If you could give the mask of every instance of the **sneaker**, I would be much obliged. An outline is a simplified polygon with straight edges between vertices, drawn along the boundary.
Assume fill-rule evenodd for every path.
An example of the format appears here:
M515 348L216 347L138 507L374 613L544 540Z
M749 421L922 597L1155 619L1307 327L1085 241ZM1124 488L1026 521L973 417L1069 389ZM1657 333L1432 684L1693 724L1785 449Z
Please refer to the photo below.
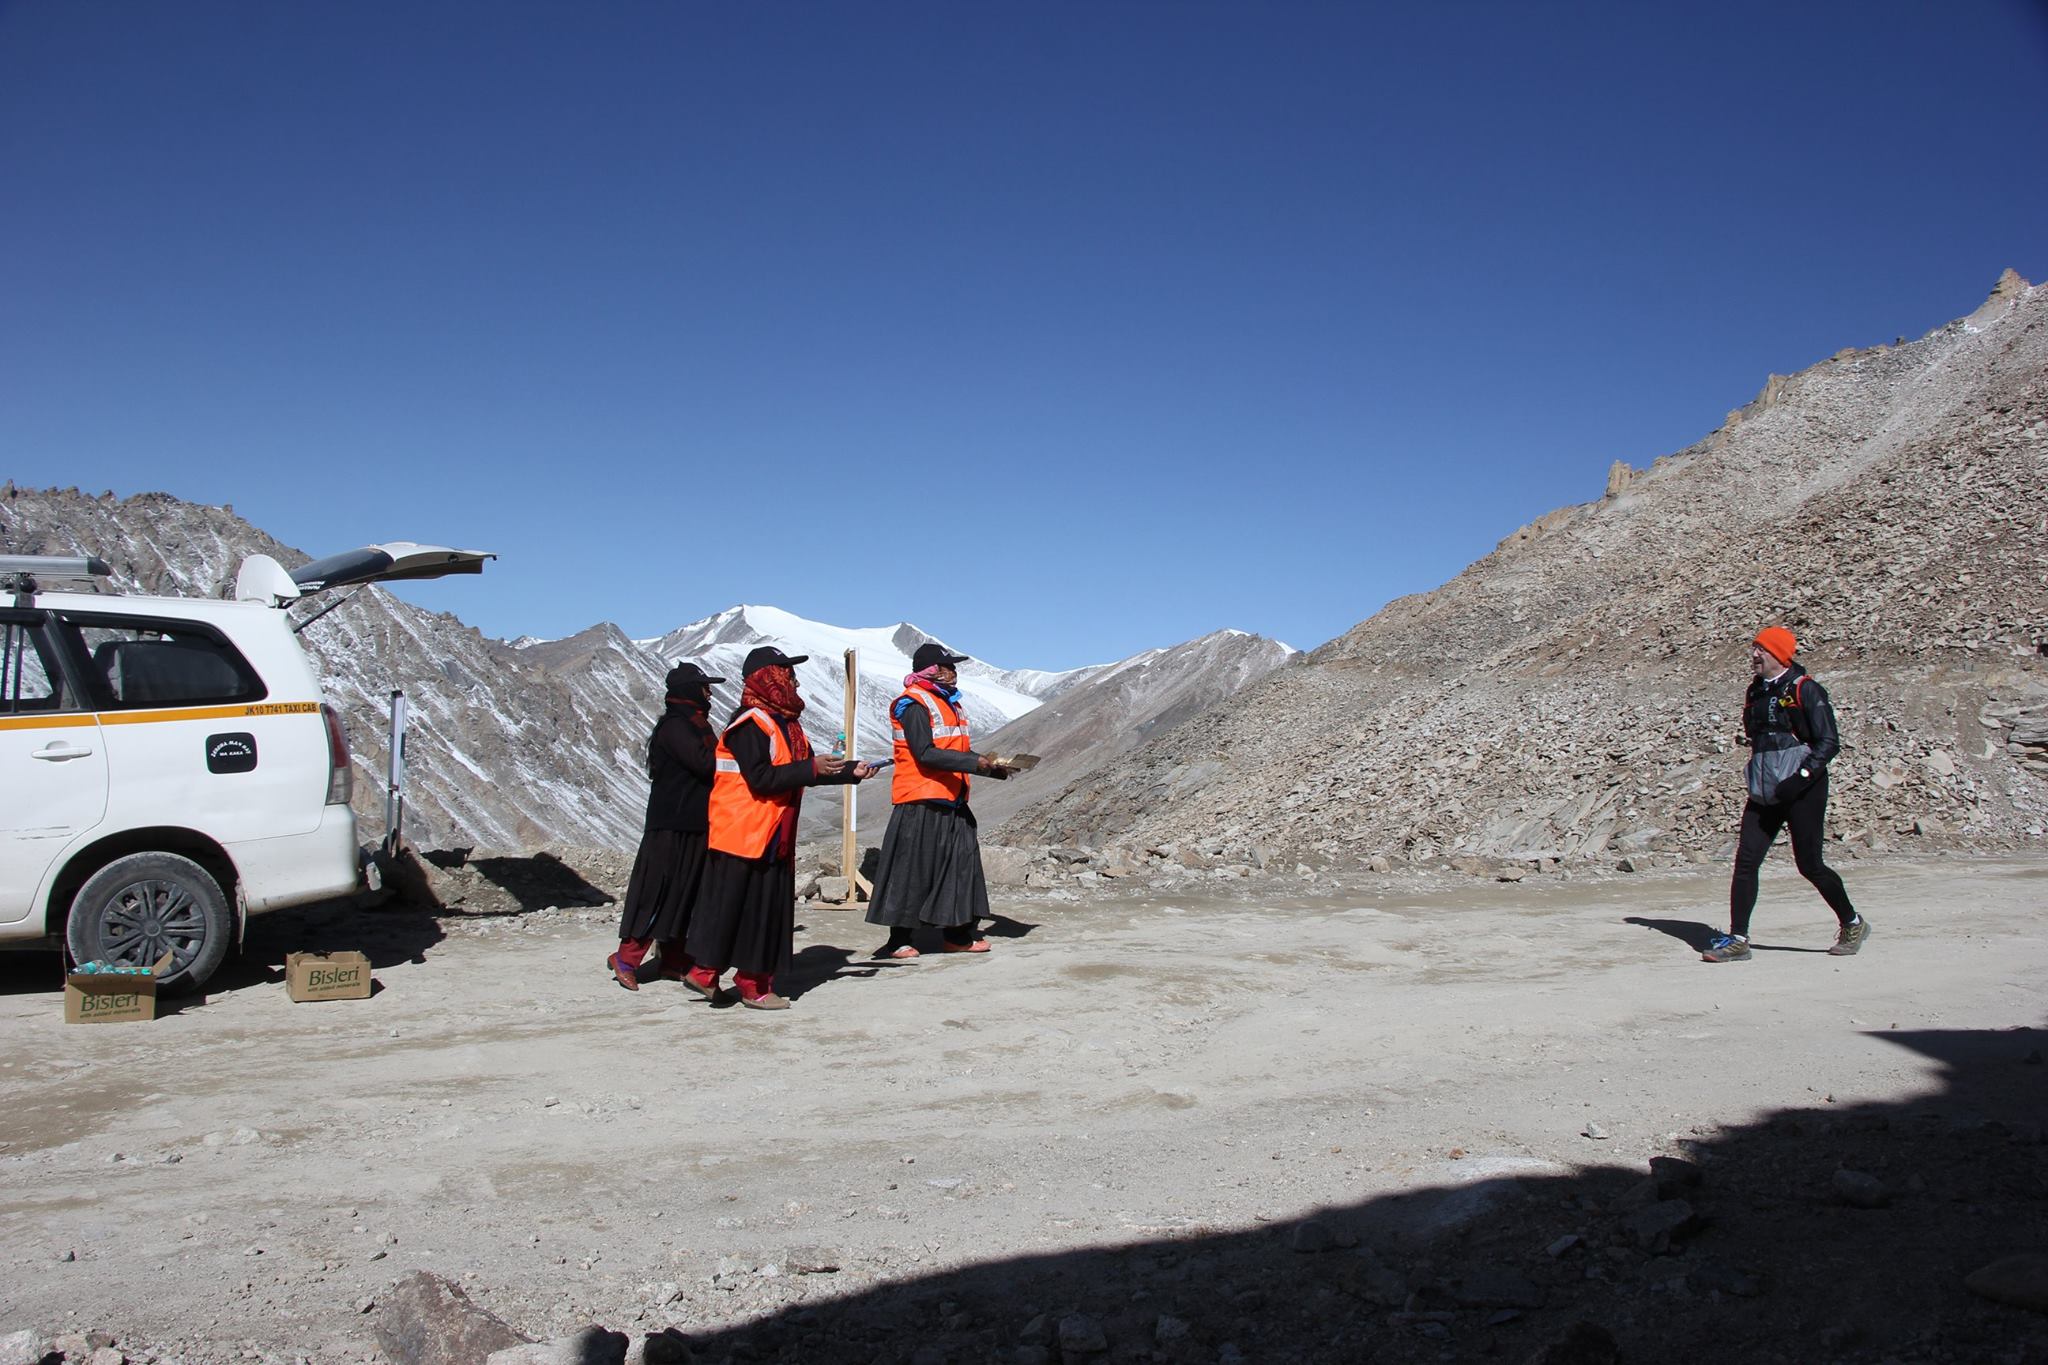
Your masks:
M1702 953L1702 960L1711 963L1719 963L1749 960L1752 955L1748 941L1726 934L1716 936Z
M1841 927L1834 945L1827 950L1829 955L1838 956L1855 955L1870 934L1871 926L1867 920L1858 915L1849 925Z

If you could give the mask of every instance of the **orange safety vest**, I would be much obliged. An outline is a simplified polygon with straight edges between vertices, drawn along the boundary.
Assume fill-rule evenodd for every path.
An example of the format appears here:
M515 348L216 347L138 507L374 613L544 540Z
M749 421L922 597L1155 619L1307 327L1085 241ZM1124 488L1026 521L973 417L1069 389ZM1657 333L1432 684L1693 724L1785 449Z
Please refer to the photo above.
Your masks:
M920 687L907 688L889 708L894 750L894 763L891 792L893 804L932 800L965 801L971 784L967 774L923 769L916 764L898 717L896 703L907 697L923 705L930 715L934 748L959 752L972 751L967 718L945 699Z
M743 722L753 721L769 738L771 764L779 766L792 762L790 747L779 725L760 708L750 708L734 718L719 737L715 752L715 770L708 805L708 848L747 859L760 858L767 850L784 811L799 801L797 791L758 797L751 789L726 741L726 735Z

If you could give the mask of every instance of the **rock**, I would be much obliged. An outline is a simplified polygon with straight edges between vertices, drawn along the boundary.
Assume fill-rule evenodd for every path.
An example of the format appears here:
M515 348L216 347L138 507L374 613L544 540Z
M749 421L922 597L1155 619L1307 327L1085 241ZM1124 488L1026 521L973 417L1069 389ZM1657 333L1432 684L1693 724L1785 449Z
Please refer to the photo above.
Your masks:
M1085 1314L1071 1313L1060 1319L1057 1328L1057 1342L1063 1358L1083 1357L1108 1351L1108 1342L1100 1322Z
M1931 815L1922 815L1914 819L1911 832L1917 836L1935 836L1945 833L1945 827L1938 817Z
M1624 1221L1623 1226L1637 1246L1654 1254L1661 1254L1669 1250L1672 1240L1691 1228L1696 1220L1694 1210L1686 1200L1664 1200L1639 1211Z
M32 1330L22 1329L0 1335L0 1365L38 1365L51 1350L51 1346Z
M127 1356L113 1345L97 1347L86 1359L85 1365L127 1365Z
M486 1365L624 1365L630 1344L627 1335L592 1324L572 1335L544 1343L522 1344L493 1352L485 1358Z
M1542 1306L1544 1295L1535 1284L1516 1272L1504 1268L1485 1267L1471 1270L1453 1283L1452 1295L1461 1306L1479 1308L1533 1309Z
M1332 1250L1336 1245L1336 1239L1329 1226L1319 1221L1311 1220L1296 1225L1291 1233L1290 1243L1292 1250L1298 1253L1313 1254Z
M1617 1365L1620 1349L1611 1333L1596 1324L1582 1320L1573 1324L1523 1359L1522 1365Z
M1641 863L1640 858L1624 857L1617 861L1615 870L1625 873L1633 873L1639 870Z
M1154 1339L1156 1344L1167 1345L1186 1338L1190 1333L1190 1325L1184 1320L1168 1314L1160 1314L1156 1321L1154 1328Z
M1392 870L1392 864L1390 859L1384 855L1374 855L1367 860L1366 866L1369 871L1376 874L1389 874Z
M1965 1287L1980 1296L1997 1302L2048 1314L2048 1253L2034 1252L2007 1257L1984 1266L1965 1277Z
M84 1362L95 1352L114 1347L117 1340L110 1334L101 1330L90 1330L83 1333L68 1333L57 1336L50 1344L50 1349L75 1361Z
M1545 1248L1546 1255L1553 1259L1560 1257L1581 1244L1582 1238L1575 1234L1566 1234L1556 1239Z
M849 882L844 876L832 875L817 878L817 897L825 902L842 903L847 899Z
M1011 887L1023 886L1036 858L1036 851L1013 847L984 843L981 848L984 879L990 886Z
M1873 1176L1846 1168L1835 1170L1831 1182L1833 1190L1842 1201L1854 1207L1872 1209L1884 1207L1889 1201L1889 1194L1883 1183Z
M1759 1282L1755 1277L1735 1270L1717 1261L1707 1260L1689 1269L1685 1278L1686 1286L1696 1294L1716 1293L1743 1298L1757 1297L1761 1290Z
M1495 874L1495 879L1500 882L1509 883L1519 882L1528 874L1528 868L1516 866L1502 869Z
M376 1342L396 1365L473 1365L500 1351L527 1344L527 1340L493 1314L473 1303L459 1286L431 1272L416 1271L398 1281L386 1297L375 1324Z
M1589 1121L1581 1130L1581 1135L1596 1141L1603 1141L1609 1138L1609 1133L1598 1123Z
M1660 1197L1673 1197L1679 1189L1698 1187L1702 1182L1703 1176L1701 1168L1694 1162L1679 1157L1660 1156L1651 1158L1649 1165L1650 1176Z
M672 1328L645 1338L640 1352L642 1365L689 1365L693 1358L686 1335Z
M1046 1314L1040 1313L1026 1322L1019 1332L1019 1342L1026 1344L1046 1344L1052 1340L1052 1327Z

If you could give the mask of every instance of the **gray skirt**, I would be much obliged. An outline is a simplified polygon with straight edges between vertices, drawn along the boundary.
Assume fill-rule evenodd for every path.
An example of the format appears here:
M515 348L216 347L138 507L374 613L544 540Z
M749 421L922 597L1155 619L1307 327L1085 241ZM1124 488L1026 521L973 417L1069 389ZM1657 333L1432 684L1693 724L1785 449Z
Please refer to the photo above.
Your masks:
M899 929L917 926L958 927L989 916L989 902L979 850L977 820L969 808L940 803L911 802L894 806L884 839L866 921Z

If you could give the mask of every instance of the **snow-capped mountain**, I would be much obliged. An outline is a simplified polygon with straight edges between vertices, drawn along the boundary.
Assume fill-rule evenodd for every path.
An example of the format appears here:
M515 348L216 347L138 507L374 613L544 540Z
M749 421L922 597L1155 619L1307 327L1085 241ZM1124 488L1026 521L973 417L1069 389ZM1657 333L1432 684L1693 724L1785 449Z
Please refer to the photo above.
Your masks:
M845 649L857 650L856 747L863 756L887 756L886 707L900 692L917 646L937 638L908 623L869 628L847 628L811 621L775 607L741 604L642 644L663 668L685 660L729 681L714 688L714 716L724 717L739 698L741 665L752 648L770 644L793 656L809 656L795 671L807 706L803 723L814 744L829 749L843 723ZM1102 666L1059 672L1002 669L975 657L959 667L960 684L970 725L979 733L989 733L1036 709L1047 695Z

